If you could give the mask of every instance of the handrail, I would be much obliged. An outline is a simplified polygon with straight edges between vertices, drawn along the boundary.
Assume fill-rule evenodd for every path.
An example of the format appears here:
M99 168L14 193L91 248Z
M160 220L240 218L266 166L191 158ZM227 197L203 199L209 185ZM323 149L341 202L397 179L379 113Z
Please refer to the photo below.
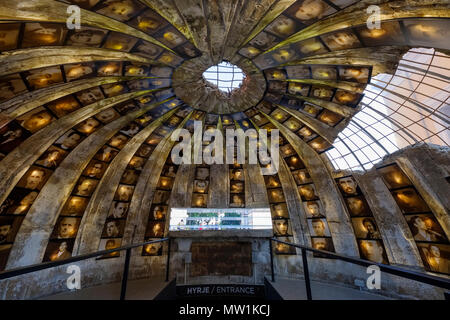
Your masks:
M141 243L137 244L133 244L125 246L118 248L99 251L92 253L77 256L69 258L59 261L54 261L31 265L29 266L16 268L1 272L0 273L0 280L10 278L16 276L25 274L58 266L63 265L96 257L105 255L110 253L123 251L126 250L130 250L134 248L149 244L154 243L164 242L169 240L169 238L161 238L163 239L154 240Z
M395 275L428 284L450 290L450 279L443 278L419 272L413 271L398 267L352 257L323 250L316 249L306 246L283 241L279 240L275 238L271 238L270 240L288 245L294 247L302 249L303 262L305 273L305 283L309 284L309 274L305 251L310 251L355 264L363 266L377 265L382 271ZM274 274L272 270L272 280L274 280ZM310 291L308 297L310 299Z

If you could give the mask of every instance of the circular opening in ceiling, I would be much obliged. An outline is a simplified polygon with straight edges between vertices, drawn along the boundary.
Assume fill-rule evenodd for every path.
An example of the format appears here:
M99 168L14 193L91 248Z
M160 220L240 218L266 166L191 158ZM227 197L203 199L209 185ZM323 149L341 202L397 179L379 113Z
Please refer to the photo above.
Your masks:
M221 92L228 93L235 89L240 88L245 77L244 72L238 67L234 65L224 61L216 65L211 67L206 70L203 74L204 79L208 81L211 84L217 87Z

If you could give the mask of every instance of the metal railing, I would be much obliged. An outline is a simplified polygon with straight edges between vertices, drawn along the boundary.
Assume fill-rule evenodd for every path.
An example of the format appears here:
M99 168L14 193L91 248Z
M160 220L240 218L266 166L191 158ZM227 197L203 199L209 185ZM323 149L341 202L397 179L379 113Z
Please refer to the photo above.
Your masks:
M120 300L125 300L128 280L129 267L131 255L131 249L154 243L159 243L168 241L168 252L167 256L165 281L167 282L169 277L170 246L171 242L169 238L164 238L135 244L113 249L104 250L92 253L81 255L58 261L53 261L12 269L6 271L0 272L0 280L6 279L54 267L84 260L110 254L115 252L126 251L124 267L122 278Z
M275 278L273 261L272 242L273 241L297 248L301 249L304 276L306 291L308 300L312 300L310 277L309 273L307 255L307 251L315 253L354 264L367 267L370 266L375 265L379 267L381 271L412 280L428 284L445 289L450 290L450 280L445 278L439 277L394 266L384 264L361 259L347 256L323 250L316 249L306 246L283 241L274 238L270 238L269 242L271 261L271 274L272 282L275 282Z

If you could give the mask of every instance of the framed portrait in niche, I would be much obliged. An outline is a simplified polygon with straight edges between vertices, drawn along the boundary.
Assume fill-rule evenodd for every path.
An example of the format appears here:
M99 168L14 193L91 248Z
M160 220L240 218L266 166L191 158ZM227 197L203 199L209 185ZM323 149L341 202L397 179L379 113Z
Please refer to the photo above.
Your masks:
M55 118L46 108L42 107L38 107L27 113L21 116L16 119L20 124L24 128L30 132L34 133L45 127L55 120Z
M316 237L311 239L313 248L318 250L322 250L326 251L333 252L335 251L333 243L332 238L328 237ZM319 253L313 253L314 258L315 257L322 258L331 258Z
M82 196L91 196L95 189L99 181L96 179L81 177L73 191L74 196L75 195Z
M61 70L58 65L53 67L26 71L23 73L25 78L28 83L29 87L33 90L44 88L58 83L62 83L63 81Z
M99 251L115 249L120 247L122 239L120 238L112 238L110 239L101 239L100 242L99 247ZM120 251L116 251L108 254L106 254L96 259L102 259L118 257L120 256Z
M448 19L406 19L402 21L404 25L409 37L409 45L414 46L424 46L428 47L448 49L449 48L447 35L448 29Z
M371 73L371 69L369 67L347 66L337 66L338 70L339 80L352 82L363 83L368 83L369 81L369 77Z
M127 167L127 168L132 169L139 170L137 171L142 171L146 162L146 158L139 157L137 156L133 156L130 161Z
M233 208L244 208L245 206L245 194L231 194L230 197L230 207Z
M332 101L333 102L340 104L346 105L350 107L356 107L362 97L360 94L344 90L338 89L336 91Z
M136 185L137 181L139 177L140 172L136 170L132 169L126 169L123 174L121 178L120 183L132 185Z
M372 217L366 217L362 218L353 218L352 221L353 226L355 233L356 238L361 239L381 239L381 235L378 229L375 219Z
M1 245L0 243L0 270L4 270L6 266L11 248L12 248L12 244L5 244Z
M414 188L408 187L410 188L399 189L391 192L394 198L401 209L404 213L408 213L425 212L430 210L428 206Z
M193 192L196 193L208 193L209 181L207 180L194 180Z
M199 194L195 193L193 194L192 195L192 207L206 207L207 205L207 194Z
M81 103L85 106L92 104L96 102L105 98L102 92L99 87L95 87L97 88L93 88L89 89L76 93L76 96Z
M59 217L56 224L52 234L51 239L66 239L75 238L81 221L81 218L73 217Z
M367 260L384 264L388 264L388 260L386 254L382 241L378 240L357 240L360 252L361 258Z
M66 239L64 240L52 240L49 242L45 252L43 262L54 261L58 261L66 259L72 257L72 253L75 239Z
M143 90L156 89L156 87L151 85L153 82L149 80L145 79L137 79L139 80L134 80L126 82L128 87L131 91L136 91ZM160 82L162 83L164 81L157 79L159 80L154 80L155 84L156 82Z
M301 65L297 65L299 66L286 66L285 68L287 73L288 79L310 79L311 77L311 71L309 66Z
M153 220L165 220L168 210L168 206L164 205L152 205L151 210L150 219Z
M255 47L248 45L240 49L238 53L243 56L249 59L252 59L262 53L262 50L259 49Z
M281 185L281 183L279 179L278 175L270 175L272 176L265 175L264 178L266 185L266 187L271 189L272 188L279 188Z
M110 84L102 85L101 87L105 93L106 97L110 98L124 93L128 92L128 90L125 85L124 83L118 83L114 84ZM125 113L121 110L123 109L128 110L126 111L131 110L131 107L126 106L128 105L123 104L116 107L117 109L120 113Z
M3 203L0 207L0 214L2 215L6 214L11 215L22 215L26 214L35 200L39 194L37 190L29 190L21 188L15 187L8 197Z
M172 190L173 186L174 180L173 178L161 176L158 182L157 187L158 189L167 190ZM205 188L208 186L204 186ZM195 189L195 184L194 187Z
M165 125L161 126L155 130L155 134L160 135L158 136L164 137L168 135L168 134L174 129Z
M310 66L312 74L312 78L318 80L337 80L337 70L335 66L317 65L312 65L311 68Z
M123 134L116 134L115 136L108 141L108 144L113 147L118 149L122 149L126 144L128 142L129 138Z
M325 217L324 210L324 209L320 201L316 200L317 201L307 201L303 202L304 207L308 218L320 218Z
M297 133L300 137L306 141L309 141L318 135L311 129L307 126L305 126L301 128Z
M150 59L156 59L164 50L163 48L151 43L145 41L141 41L135 46L135 50L132 52L136 51L136 54L142 56L148 57ZM152 67L151 72L153 75L153 68Z
M316 152L321 153L326 151L332 148L333 146L327 141L322 137L320 136L314 139L307 143L316 151Z
M389 189L392 189L412 185L412 182L410 180L403 172L398 166L397 164L387 166L383 167L377 169L378 172L382 177L385 183Z
M285 14L290 16L300 23L306 26L311 24L337 11L325 2L321 0L304 0L302 1L297 1L286 10Z
M284 39L295 33L296 31L300 29L301 26L297 21L282 14L281 14L267 26L264 30L265 32L269 32L273 34L282 39Z
M123 184L119 185L116 191L114 198L114 200L121 201L130 201L134 191L134 186L126 185L121 185Z
M153 243L145 245L143 247L142 255L145 256L161 256L162 254L163 247L163 243L159 242L157 243ZM145 242L155 240L160 240L157 238L147 238L144 240Z
M230 180L239 181L243 181L245 180L244 173L244 169L231 169L229 170L230 174Z
M84 139L84 135L80 133L73 130L69 130L55 142L55 145L61 149L67 151L69 151L73 149Z
M270 207L271 211L272 219L289 218L289 214L286 203L280 203L276 204L271 204Z
M164 51L156 60L159 62L168 65L172 67L176 67L180 64L181 64L183 60L184 59L180 57L167 51Z
M313 86L311 89L309 96L315 98L321 99L323 100L330 101L332 97L334 94L334 89L326 87Z
M92 117L83 121L76 126L75 127L76 130L86 135L89 135L94 132L101 127L101 122Z
M34 23L25 23L24 33L21 47L25 48L41 46L61 46L64 44L64 40L67 33L67 31L64 24L48 23L44 23L40 22L38 23L32 22Z
M273 93L283 94L286 93L287 86L287 82L281 81L272 81L274 80L270 81L269 82L267 89L269 91Z
M297 43L293 45L293 46L299 55L300 56L307 56L320 54L329 52L329 51L325 46L320 39L321 38L311 38Z
M290 47L285 47L281 48L271 52L271 56L272 60L276 63L271 63L272 66L282 64L299 58L295 50ZM267 54L263 56L267 56L269 54Z
M270 54L261 54L253 60L253 63L261 70L263 70L277 66L277 62L276 61L272 59L272 55Z
M356 182L352 176L347 176L349 177L345 177L337 179L336 178L339 188L344 196L352 196L360 194L360 192L358 186Z
M289 130L294 131L294 132L301 128L302 125L301 122L292 117L283 123Z
M294 155L295 156L290 156L292 157L285 158L285 160L290 170L293 170L304 169L305 167L303 163L299 157Z
M329 237L331 236L326 219L324 218L314 218L312 219L308 219L308 224L310 231L312 237Z
M160 30L164 27L168 25L168 22L158 14L152 10L149 9L140 14L135 18L128 23L138 29L148 34L153 34Z
M107 219L105 223L102 234L102 238L113 238L122 237L124 232L125 224L126 221L122 219Z
M158 221L150 221L147 226L146 232L145 233L145 237L152 237L159 238L163 237L164 233L164 222Z
M98 13L119 21L128 21L139 12L143 10L146 7L138 1L130 0L107 0L102 2L100 6L95 10Z
M160 31L156 34L154 36L156 39L168 47L172 49L186 42L186 40L182 34L175 28L173 26L169 26L162 30Z
M270 34L263 31L264 32L261 32L250 41L249 40L249 45L253 47L259 48L260 50L265 51L272 47L278 40L275 36Z
M286 112L278 108L271 113L270 114L271 117L275 119L279 122L283 122L291 116Z
M308 185L304 185L298 186L298 190L300 194L303 201L313 200L317 200L319 198L316 191L315 186L312 184L306 184Z
M280 187L279 189L274 189L268 190L269 201L270 203L274 203L285 202L285 199L283 191Z
M59 165L69 152L55 146L50 146L47 150L35 163L38 165L43 166L50 169L55 168Z
M162 175L166 177L168 177L175 178L176 176L177 170L177 166L173 165L170 165L166 164L163 168Z
M127 216L128 211L129 207L129 202L113 201L109 210L108 217L108 218L119 219L126 218Z
M429 243L417 243L418 248L422 259L427 270L433 272L446 274L450 274L450 245Z
M24 218L23 216L12 217L10 216L0 216L0 245L3 245L13 243L17 233Z
M351 216L372 216L372 214L368 205L364 197L360 196L355 196L357 197L349 197L344 199L346 203L348 209Z
M345 50L346 49L357 48L362 46L356 35L352 31L348 30L344 30L321 36L321 38L327 46L329 48L333 51Z
M287 79L287 75L285 70L283 69L269 69L264 71L265 77L266 75L267 80L271 81L272 80L283 80Z
M97 68L96 66L98 76L118 76L122 75L123 63L121 62L97 62Z
M147 76L149 72L150 67L148 65L144 65L132 63L125 65L125 69L124 74L126 76Z
M95 67L94 63L81 63L83 64L78 64L64 65L64 70L66 78L68 82L80 79L91 77L95 75Z
M307 169L302 169L294 171L293 170L292 174L294 178L297 185L309 183L313 182L312 181L312 179Z
M67 45L74 46L100 47L108 31L106 30L87 27L81 26L81 28L72 30L70 32L67 39Z
M57 117L62 117L75 111L82 107L80 105L77 101L72 95L68 95L70 96L67 96L51 102L47 104L47 108L51 110Z
M0 129L0 152L6 154L12 151L31 135L29 132L22 127L15 121L9 123Z
M439 223L436 219L432 213L428 214L407 215L405 216L414 238L417 241L442 242L449 242L444 232Z
M79 6L84 9L89 9L96 5L97 3L101 1L102 0L68 0L68 2L75 4Z
M105 171L107 166L106 163L98 161L99 160L91 160L87 167L85 169L82 174L87 177L100 179Z
M110 108L100 112L95 115L95 118L104 124L110 123L111 122L116 119L120 117L120 115L114 108Z
M11 99L12 98L16 95L27 90L27 88L19 74L14 74L12 75L6 76L1 78L0 81L0 102Z
M318 117L318 120L332 127L336 126L343 118L343 117L334 112L330 111L324 108Z
M230 184L230 193L245 193L245 189L244 182L240 181L231 181Z
M94 157L95 159L106 162L110 162L116 156L118 152L119 151L115 149L110 146L106 145L100 149Z
M280 147L280 151L283 157L286 157L294 155L296 153L292 146L290 144L286 144L286 145Z
M205 180L209 179L209 168L205 167L197 167L196 170L195 174L195 178L201 180Z
M279 255L284 255L282 254L290 255L294 255L296 254L296 250L295 247L289 246L289 245L277 242L274 242L273 244L274 248L274 252ZM290 243L294 243L292 237L277 237L278 240Z
M36 166L31 166L29 170L25 174L19 181L16 186L31 190L40 190L53 172L48 169Z
M75 216L79 217L83 216L85 210L90 199L86 198L77 196L71 196L66 202L61 212L61 215L66 216Z
M12 50L17 48L19 32L20 32L20 27L21 25L17 23L12 23L14 24L1 24L0 27L0 51L7 51Z
M274 219L273 222L273 228L275 236L288 236L292 235L292 231L289 219Z
M154 194L153 201L154 204L162 204L167 205L170 197L170 191L156 190Z

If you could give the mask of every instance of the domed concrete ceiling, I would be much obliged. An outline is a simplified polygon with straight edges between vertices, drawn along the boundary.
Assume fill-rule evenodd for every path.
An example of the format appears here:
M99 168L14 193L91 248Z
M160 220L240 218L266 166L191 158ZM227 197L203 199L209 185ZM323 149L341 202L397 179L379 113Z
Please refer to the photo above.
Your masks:
M393 73L402 55L413 47L431 47L446 52L450 47L444 31L449 29L450 8L446 0L396 1L315 0L78 0L64 1L42 0L0 0L0 198L2 223L10 225L10 230L2 245L2 269L61 258L55 255L61 246L67 246L69 254L79 254L162 236L167 232L166 216L170 206L227 207L271 207L274 218L289 220L290 212L301 210L288 202L279 184L287 179L300 188L298 202L320 199L307 193L316 188L326 211L338 221L343 209L336 209L337 193L322 176L328 169L323 152L332 148L333 141L359 109L358 105L372 76L382 73ZM281 157L284 166L278 175L264 177L257 171L258 165L209 165L202 162L192 166L178 166L171 163L170 153L175 143L169 139L176 127L193 131L194 120L201 121L204 128L279 129ZM224 61L238 67L246 74L240 87L227 93L203 78L203 71ZM371 3L379 6L381 23L379 28L369 28L367 23L375 13L366 9ZM349 245L342 239L333 243L343 253ZM70 5L79 5L80 28L74 27L78 10ZM107 229L112 220L116 231ZM226 193L213 193L224 188Z

